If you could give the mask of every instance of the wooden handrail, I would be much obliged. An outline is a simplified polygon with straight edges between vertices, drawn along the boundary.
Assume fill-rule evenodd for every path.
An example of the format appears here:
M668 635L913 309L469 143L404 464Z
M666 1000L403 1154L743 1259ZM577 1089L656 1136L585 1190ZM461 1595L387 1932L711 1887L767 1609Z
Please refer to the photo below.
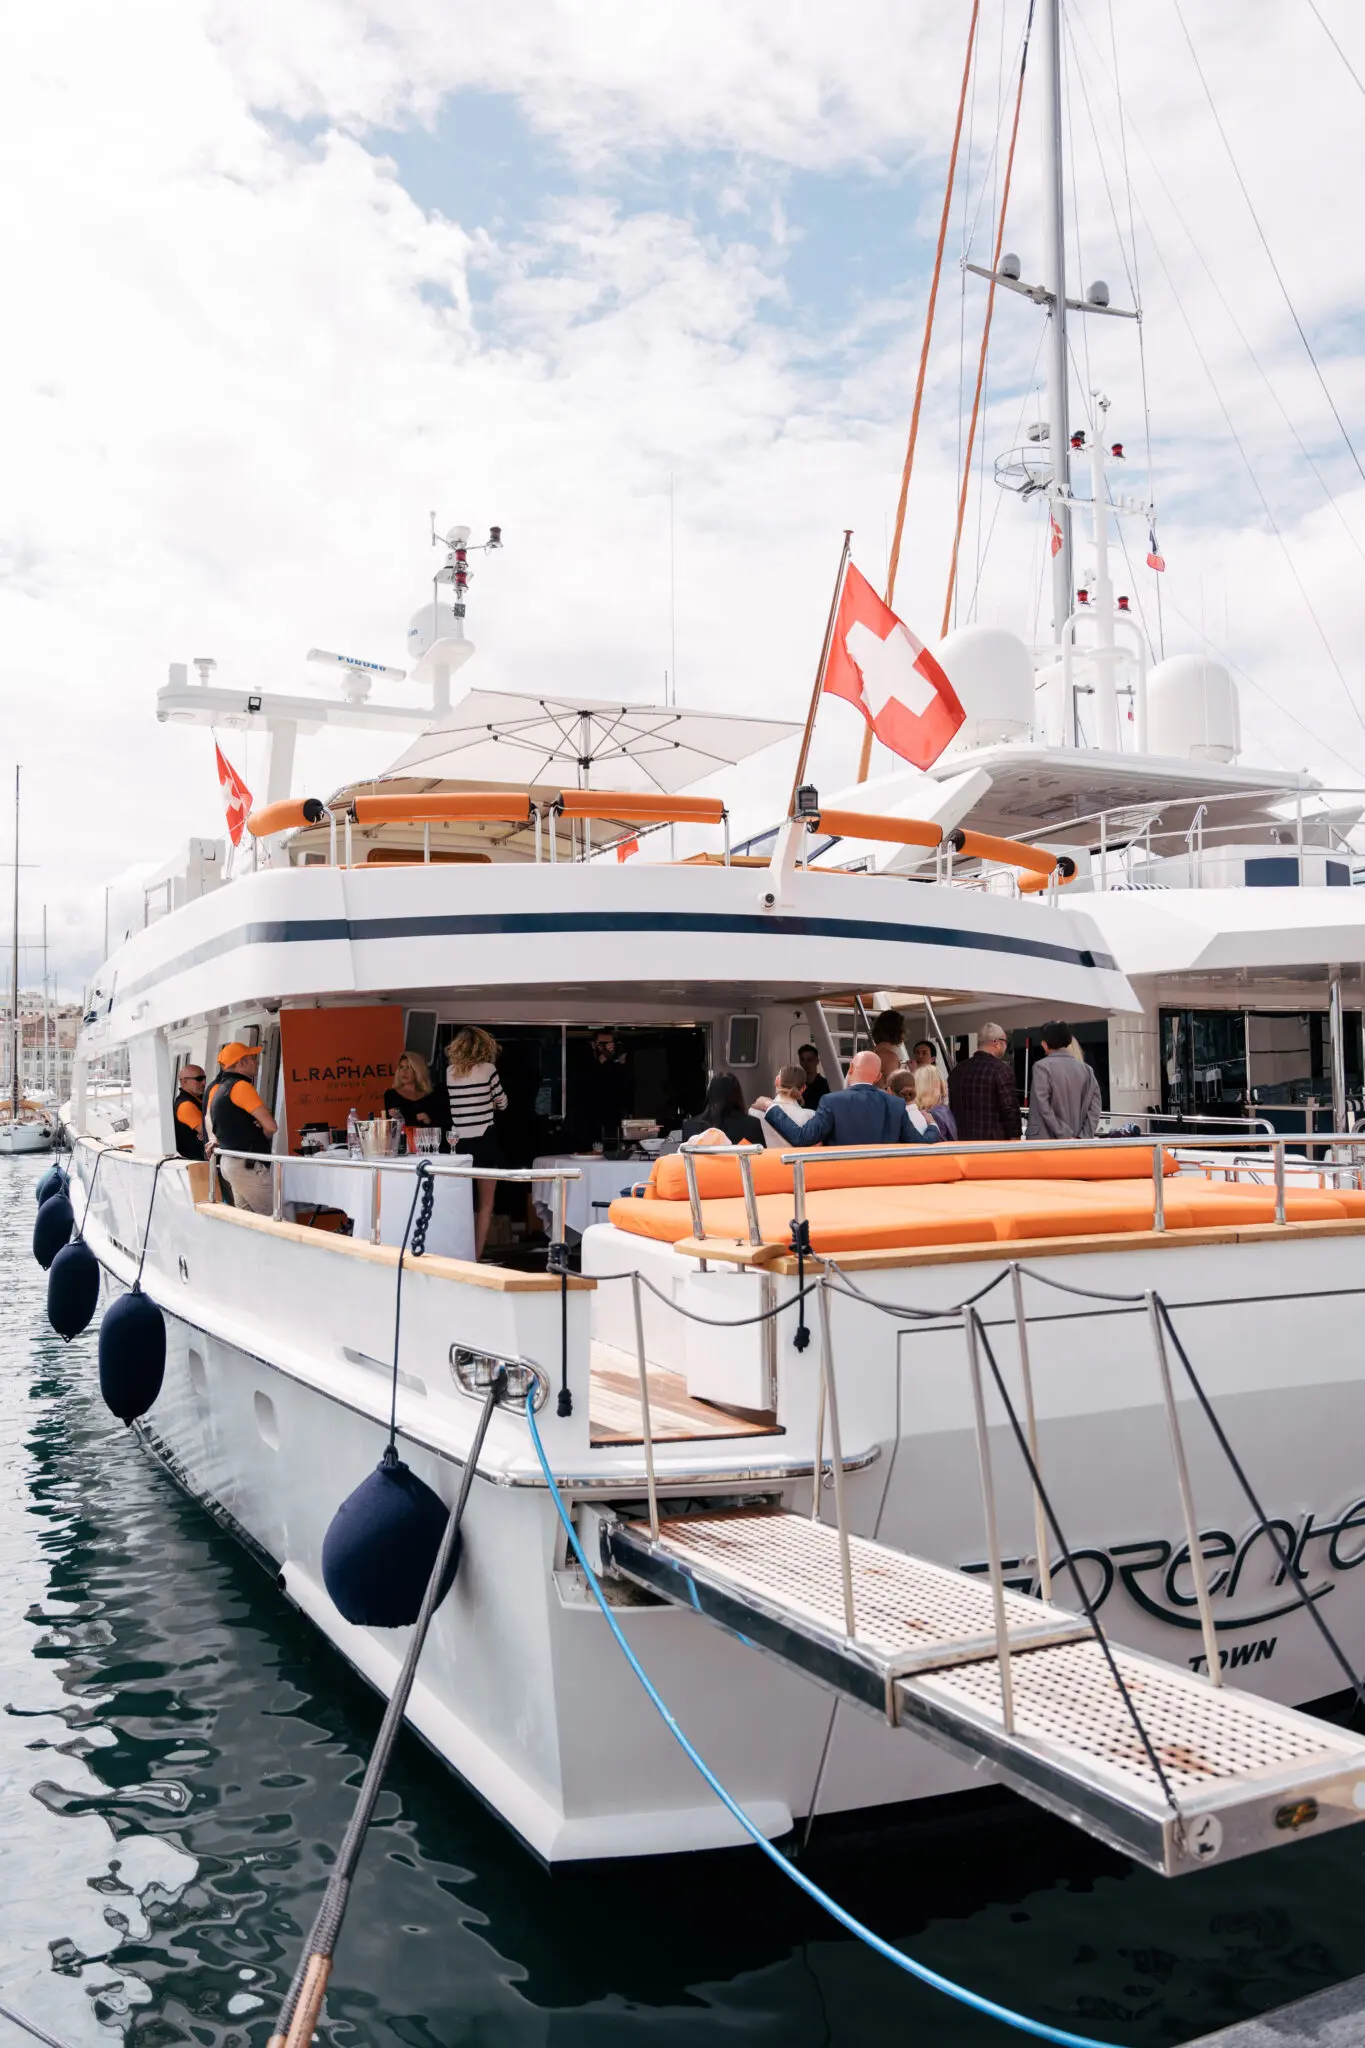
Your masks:
M280 800L251 812L246 821L246 830L254 838L263 838L283 831L321 823L326 815L323 804L316 798Z
M973 832L959 828L948 834L948 843L956 854L1026 869L1045 878L1050 878L1058 864L1058 856L1043 849L1007 838Z
M612 821L634 824L676 823L723 823L726 817L725 804L717 798L634 792L615 792L595 790L571 791L560 792L553 809L564 818Z
M531 817L531 801L526 791L484 791L434 792L427 794L387 794L355 795L349 808L356 823L362 825L381 823L416 824L447 822L476 822L527 823Z
M943 835L939 825L919 820L841 810L821 809L814 822L818 830L840 837L859 838L881 842L936 848L941 844Z

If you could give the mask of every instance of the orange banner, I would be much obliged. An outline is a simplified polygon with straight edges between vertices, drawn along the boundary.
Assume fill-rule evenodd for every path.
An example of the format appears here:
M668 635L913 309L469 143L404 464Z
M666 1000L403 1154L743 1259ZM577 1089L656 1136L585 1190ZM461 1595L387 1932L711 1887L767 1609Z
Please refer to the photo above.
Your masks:
M391 1004L333 1008L283 1009L280 1015L285 1121L290 1147L296 1149L303 1126L325 1122L333 1128L344 1128L350 1108L363 1118L382 1113L384 1092L392 1086L404 1045L403 1010Z

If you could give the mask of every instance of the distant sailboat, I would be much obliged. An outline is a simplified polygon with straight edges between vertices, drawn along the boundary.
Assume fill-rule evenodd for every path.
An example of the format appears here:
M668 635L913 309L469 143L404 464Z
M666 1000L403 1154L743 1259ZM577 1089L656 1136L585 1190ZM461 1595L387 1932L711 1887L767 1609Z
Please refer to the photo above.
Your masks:
M8 1117L0 1126L0 1155L44 1152L52 1149L53 1135L48 1120L25 1105L21 1092L21 1025L19 1007L19 841L20 769L16 764L10 1001L10 1100Z

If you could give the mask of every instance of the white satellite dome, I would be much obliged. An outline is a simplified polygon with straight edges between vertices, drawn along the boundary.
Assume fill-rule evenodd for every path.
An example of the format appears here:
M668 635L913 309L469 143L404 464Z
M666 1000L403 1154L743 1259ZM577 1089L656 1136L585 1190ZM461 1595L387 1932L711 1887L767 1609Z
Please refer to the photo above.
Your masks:
M414 614L408 625L406 644L409 663L417 663L440 641L449 639L460 640L464 639L464 621L457 618L452 606L435 602L427 602Z
M1020 638L1005 630L978 624L957 628L930 650L949 678L967 717L954 742L955 748L975 747L1028 738L1034 726L1034 674L1030 650Z
M1147 744L1152 754L1225 763L1237 759L1241 749L1239 696L1235 680L1225 667L1203 656L1186 654L1165 659L1150 670L1147 680Z

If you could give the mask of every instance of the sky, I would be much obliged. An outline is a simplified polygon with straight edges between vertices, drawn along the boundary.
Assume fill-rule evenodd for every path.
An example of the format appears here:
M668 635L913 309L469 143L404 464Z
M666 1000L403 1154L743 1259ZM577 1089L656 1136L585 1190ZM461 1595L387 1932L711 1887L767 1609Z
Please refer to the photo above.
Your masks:
M140 878L223 823L208 732L158 724L154 699L171 663L212 656L220 684L322 692L312 645L402 664L407 621L430 591L429 518L504 527L505 551L475 564L470 684L651 700L674 668L679 703L804 717L843 530L874 583L885 573L967 31L966 1L852 0L835 18L814 0L526 0L515 10L456 10L429 0L142 0L131 9L55 0L0 24L0 242L7 288L0 346L0 789L23 762L23 983L35 981L44 903L56 978L75 989L100 954L108 883L115 938L140 912ZM1365 786L1365 264L1353 203L1365 180L1365 21L1341 0L1067 0L1064 27L1072 293L1101 276L1143 326L1091 318L1073 327L1073 424L1100 388L1128 457L1112 488L1155 505L1165 576L1147 570L1145 521L1125 520L1132 597L1159 649L1226 654L1241 671L1244 758ZM984 0L896 604L921 639L936 641L986 288L960 262L990 262L1026 0ZM1044 507L996 487L993 470L1042 411L1037 308L1001 293L964 532L957 615L1047 637ZM1004 245L1035 276L1041 251L1038 76L1027 73ZM301 739L294 791L321 794L397 756L399 733ZM856 713L831 703L818 725L814 775L828 787L851 778L861 733ZM263 741L222 730L223 748L253 786L264 786ZM786 754L740 779L760 810L791 769Z

